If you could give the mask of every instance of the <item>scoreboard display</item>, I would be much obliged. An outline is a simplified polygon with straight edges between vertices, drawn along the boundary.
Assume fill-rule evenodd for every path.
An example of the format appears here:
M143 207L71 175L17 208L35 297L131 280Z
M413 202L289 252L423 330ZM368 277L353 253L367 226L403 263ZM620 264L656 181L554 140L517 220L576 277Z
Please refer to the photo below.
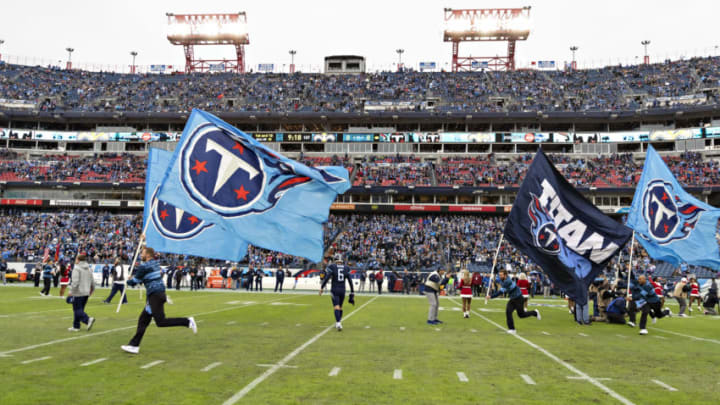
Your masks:
M253 138L261 142L275 142L276 140L276 134L274 133L255 133L251 135L254 137Z
M306 133L284 133L282 141L289 142L311 142L312 140L312 134Z

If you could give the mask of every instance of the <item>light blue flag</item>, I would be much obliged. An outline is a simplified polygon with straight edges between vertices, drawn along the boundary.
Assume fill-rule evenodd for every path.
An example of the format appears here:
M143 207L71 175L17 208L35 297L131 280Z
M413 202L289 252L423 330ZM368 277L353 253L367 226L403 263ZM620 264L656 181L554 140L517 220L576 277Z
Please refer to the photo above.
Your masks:
M150 212L161 181L168 168L172 153L158 149L150 149L145 190L145 199L144 222L150 220L146 232L146 245L160 252L182 254L233 261L239 261L246 255L248 243L218 226L198 218L189 212L158 199L154 212Z
M323 223L327 221L330 206L338 195L350 188L347 169L340 167L312 168L291 160L266 147L248 135L204 111L193 110L169 166L158 195L162 199L181 209L195 213L198 218L218 225L242 239L256 246L310 259L319 263L323 253Z
M626 225L636 231L637 238L652 258L668 262L677 266L682 262L716 269L720 268L720 250L718 246L717 232L720 210L704 203L683 190L671 172L651 145L649 146L642 175L636 190Z

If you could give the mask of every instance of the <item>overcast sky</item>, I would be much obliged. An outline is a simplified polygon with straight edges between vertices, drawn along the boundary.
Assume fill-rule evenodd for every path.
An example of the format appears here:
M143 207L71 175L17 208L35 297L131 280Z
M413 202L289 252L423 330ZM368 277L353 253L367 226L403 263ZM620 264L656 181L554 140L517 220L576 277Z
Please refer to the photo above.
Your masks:
M471 1L323 0L289 1L254 0L236 1L212 0L142 0L109 1L103 0L49 1L14 1L4 5L0 18L0 38L6 41L0 48L4 60L31 64L66 63L65 47L74 46L73 62L77 65L91 68L106 65L126 69L131 61L130 50L138 51L137 65L184 64L182 48L169 44L166 38L167 12L182 13L247 12L250 42L246 50L246 66L257 69L257 63L274 63L279 71L290 62L288 49L297 49L296 65L306 71L311 67L320 68L324 56L335 54L357 54L365 56L370 70L392 69L397 60L396 48L404 48L403 63L414 66L421 61L433 61L443 66L450 61L451 44L442 42L443 8L516 7L531 6L532 30L528 40L517 44L516 59L520 68L533 60L556 60L559 64L572 58L568 47L575 44L580 48L577 54L579 67L635 62L636 56L642 59L641 39L651 39L650 54L653 60L715 54L720 43L716 21L720 13L720 1L616 0ZM481 56L503 53L505 48L486 43L460 44L460 54ZM233 56L233 47L196 47L196 57Z

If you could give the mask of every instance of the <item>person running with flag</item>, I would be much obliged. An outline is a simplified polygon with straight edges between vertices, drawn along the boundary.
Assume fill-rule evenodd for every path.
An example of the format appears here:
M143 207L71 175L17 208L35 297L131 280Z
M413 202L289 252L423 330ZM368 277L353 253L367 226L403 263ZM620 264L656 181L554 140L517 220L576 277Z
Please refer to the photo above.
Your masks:
M640 275L636 282L632 279L630 288L632 295L631 300L635 302L636 306L641 312L641 317L639 327L641 336L649 334L646 328L648 313L653 319L653 324L658 319L673 315L669 309L662 310L660 298L656 294L653 286L647 280L645 275Z
M324 277L320 288L319 295L323 295L322 294L327 282L331 280L331 295L336 323L335 327L338 331L342 331L342 326L341 321L343 312L342 308L346 293L345 282L347 280L351 292L348 301L351 304L355 305L354 296L354 289L349 269L342 263L342 258L338 256L335 260L336 263L331 264L326 268Z
M153 318L158 327L165 327L184 326L192 329L193 333L197 333L197 326L193 317L185 318L166 318L164 311L164 305L167 300L165 292L165 285L162 279L162 271L155 257L155 250L149 247L145 247L142 252L141 257L144 263L136 267L132 278L127 281L127 285L134 286L141 283L146 287L147 303L138 320L138 324L136 333L130 341L128 345L121 346L122 350L134 354L138 354L141 341L147 327Z
M539 320L542 319L539 310L525 311L524 306L524 299L521 291L517 284L509 278L506 270L500 270L497 282L500 287L488 298L495 298L505 293L508 293L508 301L506 307L506 318L508 329L508 333L512 334L516 334L513 317L513 312L517 311L519 317L524 318L534 316Z

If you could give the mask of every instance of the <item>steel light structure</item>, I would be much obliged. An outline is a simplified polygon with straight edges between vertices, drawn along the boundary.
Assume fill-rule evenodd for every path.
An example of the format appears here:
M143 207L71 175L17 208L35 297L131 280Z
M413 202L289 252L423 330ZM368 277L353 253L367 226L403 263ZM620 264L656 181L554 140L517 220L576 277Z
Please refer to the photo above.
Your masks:
M183 45L185 56L185 73L212 71L228 71L240 73L245 73L245 45L249 44L246 12L227 14L179 14L167 13L168 21L168 31L167 38L172 45ZM194 49L195 45L230 45L235 47L235 59L195 59Z
M452 42L452 72L483 69L515 71L515 51L516 41L526 40L530 33L530 6L521 8L467 9L444 9L445 28L444 33L444 42ZM459 52L459 42L507 42L507 56L472 57L460 57Z

